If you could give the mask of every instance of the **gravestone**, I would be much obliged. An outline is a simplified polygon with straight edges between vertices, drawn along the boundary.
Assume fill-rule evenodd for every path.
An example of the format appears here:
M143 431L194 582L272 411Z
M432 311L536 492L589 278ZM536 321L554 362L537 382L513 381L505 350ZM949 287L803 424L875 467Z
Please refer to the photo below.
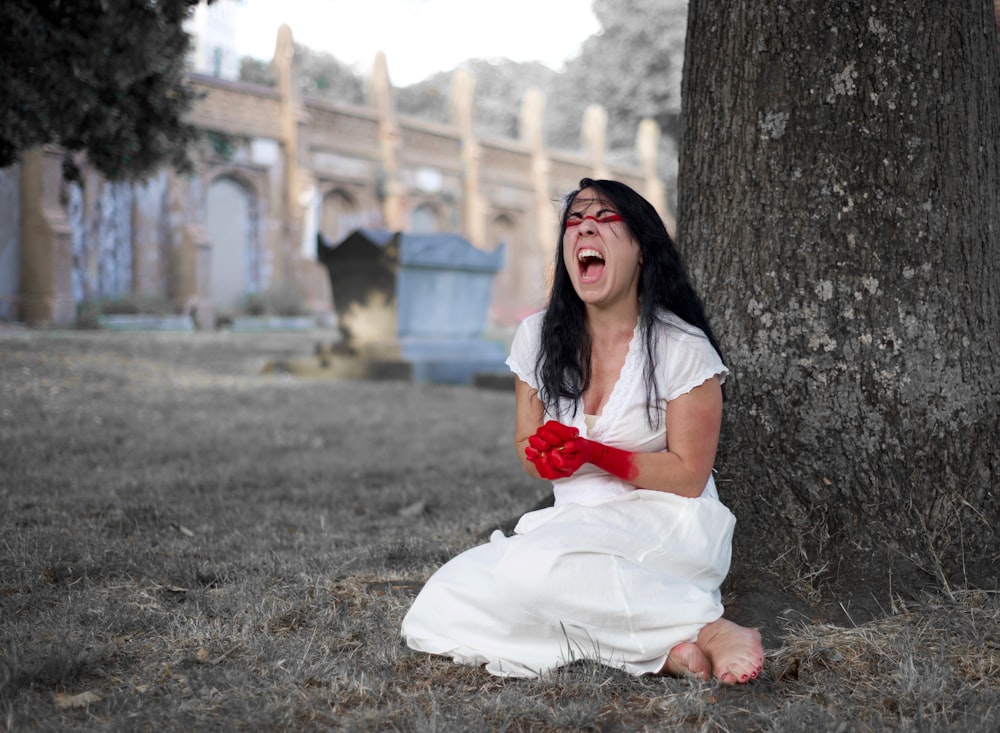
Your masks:
M353 354L367 357L399 358L398 341L397 286L399 265L400 235L383 230L371 229L359 229L352 232L339 243L332 246L325 245L321 234L317 244L318 258L329 272L337 321L343 335L342 348Z
M495 276L503 266L505 253L504 244L489 253L476 247L459 235L442 233L418 234L359 228L333 247L319 243L319 257L330 273L335 310L344 338L326 359L357 376L367 362L382 374L391 373L394 362L415 381L463 384L472 383L477 373L507 371L505 345L484 338Z

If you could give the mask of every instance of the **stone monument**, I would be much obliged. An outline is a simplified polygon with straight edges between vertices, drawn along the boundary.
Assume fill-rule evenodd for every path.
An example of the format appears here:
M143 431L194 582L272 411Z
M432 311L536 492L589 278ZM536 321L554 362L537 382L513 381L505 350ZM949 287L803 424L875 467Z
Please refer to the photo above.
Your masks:
M319 243L319 259L329 270L336 315L343 337L337 345L317 349L316 368L307 368L311 375L347 378L406 378L421 382L469 384L481 373L505 372L506 346L484 337L495 275L504 267L505 245L488 252L478 248L459 235L446 233L418 234L359 228L334 246ZM302 368L286 363L291 372L305 373Z

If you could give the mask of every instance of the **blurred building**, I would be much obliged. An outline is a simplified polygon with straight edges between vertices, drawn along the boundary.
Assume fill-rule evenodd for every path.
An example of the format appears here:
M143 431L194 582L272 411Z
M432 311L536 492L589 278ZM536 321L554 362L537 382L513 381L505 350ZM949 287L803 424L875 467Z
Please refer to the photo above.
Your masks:
M192 71L225 79L235 80L239 78L240 64L236 41L237 27L237 13L240 0L216 0L211 4L202 2L197 5L185 28L192 38L191 63Z
M604 162L604 110L588 109L580 151L546 150L541 129L545 100L533 91L523 99L519 139L483 139L472 132L474 79L461 70L453 78L450 124L440 124L398 116L384 55L377 57L364 106L300 98L295 78L292 35L287 25L279 29L273 65L277 87L264 87L235 81L230 40L224 21L226 3L214 3L195 19L206 32L197 44L197 67L210 73L192 73L191 82L202 95L189 119L205 132L194 175L181 175L166 167L142 184L110 183L84 165L83 186L62 181L59 150L27 152L19 164L0 172L0 320L45 324L72 324L81 304L127 299L166 302L177 312L195 315L200 327L211 327L230 316L261 309L304 312L329 321L334 310L329 276L317 260L317 243L336 244L357 228L458 234L486 251L506 242L506 264L495 281L490 328L506 330L543 304L556 240L559 199L585 176L616 177L644 193L667 218L663 188L655 170L659 129L649 120L637 130L637 167L620 167Z

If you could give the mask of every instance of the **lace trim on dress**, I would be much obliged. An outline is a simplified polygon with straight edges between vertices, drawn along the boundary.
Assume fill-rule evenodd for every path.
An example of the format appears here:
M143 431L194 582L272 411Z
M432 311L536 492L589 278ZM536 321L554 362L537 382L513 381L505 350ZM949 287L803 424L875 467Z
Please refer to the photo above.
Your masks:
M632 394L634 384L643 377L643 355L641 327L637 321L619 377L593 427L596 433L601 434L603 425L614 424L618 416L626 405L623 402L628 394Z

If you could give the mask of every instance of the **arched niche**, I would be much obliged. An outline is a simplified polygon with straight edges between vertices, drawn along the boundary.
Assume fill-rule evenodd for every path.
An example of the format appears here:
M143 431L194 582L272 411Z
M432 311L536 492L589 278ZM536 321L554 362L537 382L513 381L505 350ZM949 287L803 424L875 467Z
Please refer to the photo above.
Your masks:
M234 315L246 306L247 295L264 290L261 250L257 228L256 198L252 187L240 177L225 173L213 179L209 184L206 197L206 232L210 245L208 260L208 289L215 313L219 315Z
M358 203L350 193L338 188L330 190L324 194L320 205L318 228L327 245L334 245L343 240L350 232L363 226L363 220Z

